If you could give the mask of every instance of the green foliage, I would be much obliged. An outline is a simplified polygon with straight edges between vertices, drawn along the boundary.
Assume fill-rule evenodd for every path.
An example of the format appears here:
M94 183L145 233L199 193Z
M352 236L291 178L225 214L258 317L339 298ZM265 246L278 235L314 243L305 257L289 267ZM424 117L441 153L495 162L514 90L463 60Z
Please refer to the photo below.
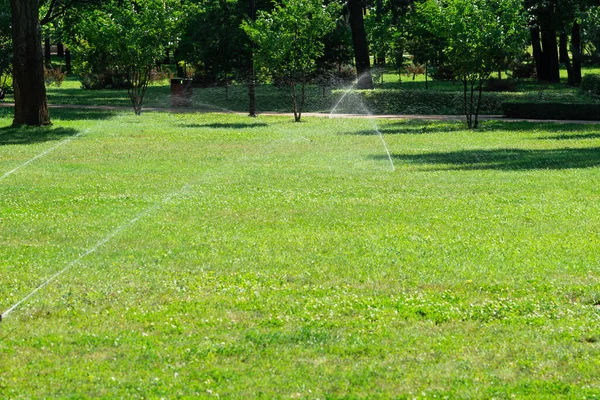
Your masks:
M6 91L8 81L11 77L12 73L12 68L11 63L13 50L12 45L12 33L11 29L12 25L10 0L0 0L0 89Z
M502 104L503 114L507 117L513 118L563 120L583 120L600 121L600 104L596 103L578 103L528 102L508 102Z
M595 96L597 97L600 96L600 74L587 74L582 77L580 86L580 90L583 94Z
M209 0L200 2L192 2L186 11L183 21L184 26L181 41L178 48L178 57L196 66L196 74L195 79L199 84L209 85L217 83L227 84L235 77L244 77L250 66L250 45L247 35L241 30L240 26L249 10L248 3L231 0Z
M600 26L598 22L600 19L600 6L589 6L584 9L580 16L582 28L582 36L583 42L587 44L587 52L591 54L594 61L596 62L600 61Z
M381 58L387 58L389 62L385 65L393 66L400 74L404 63L404 54L407 44L409 12L411 1L405 0L380 0L375 2L365 17L365 27L367 31L370 49L376 59Z
M335 13L339 9L337 3L330 3L325 6L321 0L283 0L281 4L277 4L271 12L260 11L256 21L247 21L243 23L242 28L256 45L255 60L260 69L271 77L275 83L288 89L293 105L294 114L296 121L300 120L304 104L304 94L305 86L316 69L317 61L324 53L324 46L321 40L326 34L333 31L335 27ZM300 86L300 95L296 86Z
M463 106L469 128L476 128L478 124L477 118L481 105L479 101L484 81L488 79L492 72L502 67L507 59L522 52L525 45L526 33L526 20L522 8L522 0L428 0L416 6L421 18L430 22L427 28L432 32L431 37L439 36L445 38L443 51L448 64L457 80L462 81L464 88Z
M101 8L89 12L86 18L79 22L71 38L71 45L80 54L89 54L82 66L83 72L92 73L100 66L117 75L123 74L126 84L135 113L140 114L144 95L157 61L163 58L168 47L173 45L177 37L176 27L182 11L180 2L176 0L143 0L137 1L127 0L123 2L109 2Z

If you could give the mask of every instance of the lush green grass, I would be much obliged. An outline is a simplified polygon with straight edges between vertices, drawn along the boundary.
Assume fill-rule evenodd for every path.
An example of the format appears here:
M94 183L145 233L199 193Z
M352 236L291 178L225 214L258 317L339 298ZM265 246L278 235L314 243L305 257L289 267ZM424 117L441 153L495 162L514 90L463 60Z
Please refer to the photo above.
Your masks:
M600 126L485 123L479 132L464 131L462 124L382 121L380 126L396 164L393 173L371 120L309 119L297 125L288 118L249 118L227 115L118 114L96 111L53 110L54 126L42 129L0 128L0 176L77 133L83 133L0 181L0 309L4 311L50 276L92 249L97 248L0 323L0 398L91 397L188 397L197 396L289 398L400 397L502 398L511 396L540 398L600 396L600 331L598 327L600 292ZM6 110L0 109L2 127L11 124Z

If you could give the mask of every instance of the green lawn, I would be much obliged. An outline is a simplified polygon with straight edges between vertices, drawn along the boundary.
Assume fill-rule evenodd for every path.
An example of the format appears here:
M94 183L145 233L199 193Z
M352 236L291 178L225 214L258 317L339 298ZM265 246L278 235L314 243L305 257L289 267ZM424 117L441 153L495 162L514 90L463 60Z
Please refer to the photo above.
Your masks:
M52 109L53 127L41 129L11 129L9 110L0 109L0 311L5 311L56 272L72 266L0 322L0 398L173 398L182 397L287 398L396 397L505 398L511 396L541 398L600 397L600 125L566 125L484 122L480 131L468 132L461 123L378 121L394 160L394 173L370 120L308 118L298 125L289 118L207 114L121 113Z

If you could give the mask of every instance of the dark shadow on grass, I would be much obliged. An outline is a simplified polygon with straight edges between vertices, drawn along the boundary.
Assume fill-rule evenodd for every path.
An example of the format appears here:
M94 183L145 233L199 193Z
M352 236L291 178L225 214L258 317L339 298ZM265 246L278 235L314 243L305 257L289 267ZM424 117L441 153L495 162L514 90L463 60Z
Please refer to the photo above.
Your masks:
M424 125L406 124L403 126L398 125L397 127L384 126L380 126L377 128L349 132L343 133L350 135L378 135L379 133L386 135L412 135L429 134L455 132L465 130L465 127L459 124L451 123L453 124L442 124L434 126Z
M119 111L110 110L94 109L63 108L52 108L50 111L50 115L51 119L64 120L62 121L85 120L106 120L114 117L119 114Z
M541 122L489 120L483 120L477 129L470 131L475 134L479 132L529 132L537 134L554 134L551 136L545 136L539 138L541 139L578 139L595 138L600 136L600 125L588 124ZM441 120L433 121L411 120L404 120L402 121L377 121L377 125L381 133L387 135L411 135L444 133L464 131L468 131L465 121L455 120L449 120L445 121ZM346 132L345 134L354 135L376 135L378 131L374 128L357 131ZM582 133L579 135L568 135L572 132ZM586 135L582 132L590 132Z
M80 88L48 88L48 97L49 103L54 105L59 104L89 105L122 106L127 106L131 104L126 90L84 90Z
M538 139L545 140L566 140L595 139L599 139L600 137L600 133L592 133L588 134L566 135L559 135L553 136L541 137Z
M554 170L578 168L588 168L600 166L600 146L591 148L571 148L547 150L500 149L488 150L468 150L452 152L416 154L397 154L391 155L395 161L411 164L428 164L432 166L440 166L432 168L439 170L528 170L547 169ZM380 160L387 160L387 155L378 155L373 158Z
M200 128L221 129L248 129L250 128L265 127L269 125L265 123L211 123L209 124L184 124L178 125L185 128Z
M51 141L62 140L68 137L74 136L80 131L70 128L56 128L49 126L47 127L8 127L0 128L0 146L9 145L25 145Z

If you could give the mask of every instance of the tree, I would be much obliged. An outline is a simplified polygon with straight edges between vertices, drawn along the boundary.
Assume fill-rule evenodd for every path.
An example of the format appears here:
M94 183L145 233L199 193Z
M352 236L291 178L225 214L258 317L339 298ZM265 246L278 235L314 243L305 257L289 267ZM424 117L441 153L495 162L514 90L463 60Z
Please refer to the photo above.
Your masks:
M519 54L525 46L526 24L520 0L428 0L418 7L418 12L427 15L432 21L430 28L439 35L446 37L446 45L443 51L456 78L463 83L463 107L469 129L478 127L478 118L483 84L498 67L498 60L506 56Z
M432 17L438 18L437 13L435 13L431 16L424 12L413 12L407 20L409 25L408 29L407 50L413 57L413 63L418 64L423 64L425 67L425 88L429 89L428 76L430 67L443 65L444 59L443 51L446 46L446 40L444 32L432 29Z
M559 56L557 46L557 33L559 25L559 0L527 0L527 7L532 18L530 24L530 38L532 46L533 55L536 66L537 79L541 82L560 82Z
M13 50L12 45L12 20L9 0L0 0L0 90L3 93L6 88L7 79L12 74L11 63Z
M373 89L373 84L370 68L370 57L363 15L363 4L361 0L348 0L348 8L350 24L351 28L356 67L358 80L356 85L360 89Z
M50 124L50 117L48 109L44 77L41 29L39 18L39 0L11 0L12 22L12 34L14 54L13 63L14 74L13 79L15 106L13 125L23 125L40 126Z
M413 0L377 0L365 18L369 42L376 55L377 64L384 64L386 59L391 59L398 72L400 78L404 62L404 51L407 46L408 32L408 18Z
M105 62L125 77L129 96L136 115L141 114L142 104L150 79L151 73L159 60L163 58L169 46L172 46L176 39L175 30L181 11L181 2L177 0L123 0L105 4L102 9L95 10L89 13L86 18L80 21L71 39L71 47L75 49L81 54L92 53L100 53Z
M305 87L309 80L311 74L315 72L317 59L323 55L324 46L321 39L335 28L335 21L334 14L337 10L337 6L334 2L324 6L321 0L283 0L270 12L260 11L255 22L247 21L241 26L256 45L255 60L259 67L265 70L274 82L287 90L292 102L295 122L300 122L305 100Z
M50 117L48 109L44 79L44 63L41 44L41 25L61 16L73 8L84 7L101 3L101 0L41 0L10 0L10 5L12 16L13 66L13 82L15 105L15 113L13 125L27 125L38 126L50 124ZM39 15L41 11L44 16L41 22Z

